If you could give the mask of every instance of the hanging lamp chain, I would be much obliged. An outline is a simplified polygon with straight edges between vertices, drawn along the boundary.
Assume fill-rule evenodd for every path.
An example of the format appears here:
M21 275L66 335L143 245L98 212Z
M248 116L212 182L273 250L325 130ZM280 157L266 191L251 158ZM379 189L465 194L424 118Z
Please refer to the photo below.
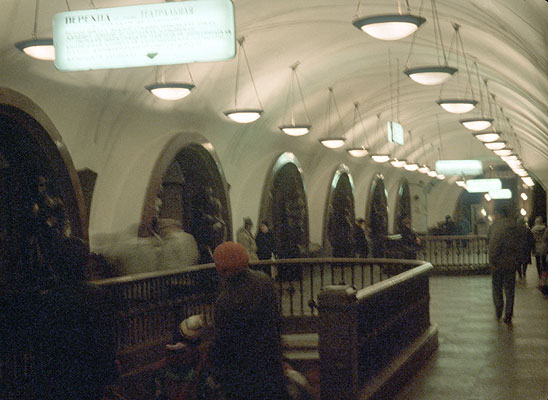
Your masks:
M68 0L64 0L66 1L67 9L69 11L71 11Z
M359 104L355 102L355 106L358 113L358 117L360 121L360 124L364 133L365 139L366 137L366 142L369 150L370 149L371 149L370 143L368 138L363 121L363 120L360 109L359 108Z
M32 39L35 40L37 39L37 24L39 5L39 0L36 0L35 5L35 12L33 30L32 35Z
M407 59L405 64L406 68L409 68L410 66L410 60L413 49L417 35L415 34L413 34L411 39L411 43ZM419 8L419 15L422 15L422 11L424 2L424 0L421 0L421 2Z
M485 113L483 97L483 92L478 68L477 63L478 62L474 61L474 66L478 85L478 89L480 98L480 102L481 114L484 119L485 117Z
M249 75L253 86L257 101L261 109L263 109L263 106L260 100L260 99L256 85L252 74L249 62L245 48L243 45L243 40L240 46L243 53Z

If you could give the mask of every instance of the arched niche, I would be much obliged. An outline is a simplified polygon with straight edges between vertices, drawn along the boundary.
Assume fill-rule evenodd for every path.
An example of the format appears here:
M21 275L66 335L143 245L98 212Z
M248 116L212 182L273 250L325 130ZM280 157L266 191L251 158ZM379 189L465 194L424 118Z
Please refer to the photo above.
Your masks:
M39 107L26 97L10 89L0 88L0 244L0 279L4 283L18 283L28 286L35 284L40 285L50 272L47 262L49 252L59 238L68 235L80 237L87 242L88 236L88 221L78 176L69 153L53 123Z
M211 143L198 134L179 134L166 144L153 169L146 193L138 236L145 237L153 235L158 229L158 220L176 220L186 232L194 236L200 250L200 263L212 262L211 255L216 246L224 241L231 240L232 225L227 183L218 158Z
M372 257L382 257L384 253L384 243L388 230L388 219L387 194L384 183L384 177L380 174L378 174L373 181L371 186L369 199L366 210L366 223L370 230L370 235L372 247Z
M331 183L324 216L323 246L326 247L329 242L334 257L351 257L353 254L353 232L355 216L353 186L353 182L347 165L340 165L335 172Z
M397 233L401 232L401 228L403 219L407 217L411 218L412 215L411 210L411 197L409 185L408 180L404 178L400 180L396 197L394 223L393 230Z
M263 190L260 213L260 221L267 221L272 229L274 234L278 258L295 258L306 255L308 251L309 235L309 223L306 193L302 177L303 173L299 162L293 153L287 152L279 156L271 169Z

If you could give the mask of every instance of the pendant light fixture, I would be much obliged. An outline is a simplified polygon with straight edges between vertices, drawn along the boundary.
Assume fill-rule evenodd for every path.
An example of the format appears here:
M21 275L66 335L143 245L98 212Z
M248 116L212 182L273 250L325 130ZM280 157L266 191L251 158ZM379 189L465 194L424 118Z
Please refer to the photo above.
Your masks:
M371 154L371 159L376 162L379 163L384 163L389 161L390 159L390 155L386 153L378 152ZM377 137L379 132L380 126L380 114L377 114L377 120L376 129Z
M504 141L496 141L494 142L484 143L484 146L490 150L500 150L505 148L507 143Z
M404 167L405 170L410 171L416 171L418 170L420 166L415 162L407 160L407 162L405 166ZM413 139L411 133L411 131L408 131L409 139L409 145L412 151L413 147Z
M494 153L499 156L503 157L508 156L512 154L512 149L506 148L505 149L493 150Z
M185 83L183 82L166 82L165 77L165 72L160 65L156 69L155 83L145 86L146 91L147 90L156 97L163 100L174 101L182 99L188 96L193 88L195 87L188 64L185 63L190 80L191 81Z
M395 167L396 168L404 168L407 164L407 160L404 159L394 158L391 160L390 161L391 165Z
M374 38L382 40L397 40L402 39L414 33L427 19L420 16L412 15L410 9L408 0L406 0L407 6L407 13L403 15L401 8L400 0L398 0L398 14L386 14L363 17L359 17L361 0L359 0L356 16L352 23L355 27L363 31Z
M476 133L472 135L481 142L492 142L496 141L500 139L500 135L497 132L492 131L486 132Z
M339 148L343 146L346 140L344 136L330 136L332 103L335 111L336 112L341 130L344 134L344 129L341 118L332 87L329 87L328 90L329 91L325 119L327 136L318 140L325 147L330 149L334 149Z
M470 73L462 40L460 33L460 25L455 23L453 25L455 32L454 38L455 38L456 55L457 61L456 67L460 70L459 61L459 56L461 52L466 70L467 82L463 97L460 93L460 74L457 74L457 81L456 85L457 93L457 98L445 98L441 95L444 88L443 84L440 90L440 98L437 102L445 111L456 114L466 113L475 108L477 102L474 98L474 94L472 84L471 85ZM471 98L467 98L466 95L469 88L471 92ZM451 53L451 46L449 51Z
M431 0L432 13L434 29L435 48L438 60L438 65L423 66L410 68L409 63L415 39L415 35L413 37L406 66L408 67L403 71L406 75L416 82L423 85L435 85L440 84L448 80L453 74L457 72L457 68L451 67L448 64L447 57L445 53L441 31L435 0ZM441 57L439 55L441 49Z
M462 119L459 122L466 128L473 131L482 131L490 127L494 118L486 117L483 103L484 103L481 86L477 63L474 61L474 65L478 82L479 91L480 95L480 100L481 116L472 118ZM489 99L488 90L487 92L487 100L489 107L489 114L491 114L491 107ZM486 80L484 80L485 84L486 86Z
M346 150L350 155L354 157L359 158L366 156L369 152L369 147L370 147L367 135L364 126L360 111L359 110L359 103L355 101L354 106L354 114L352 130L352 142L351 147ZM367 147L363 146L356 146L354 143L356 128L356 126L359 119L360 126L364 134L367 143Z
M304 96L301 87L296 70L299 65L299 62L297 62L291 66L292 74L283 114L282 121L282 125L279 126L279 129L286 134L292 136L301 136L309 133L311 126L304 100ZM302 122L297 123L295 114L292 105L294 104L295 96L297 89L303 107L305 119L304 123ZM286 121L286 116L288 107L292 107L289 115L289 121Z
M228 118L235 122L244 124L253 122L260 118L261 114L263 113L263 109L252 74L246 52L243 45L246 38L242 37L238 39L239 49L237 59L237 67L235 85L234 108L226 111L224 113ZM238 108L238 95L240 71L241 59L243 53L244 58L259 108Z
M52 38L37 38L37 24L39 5L39 0L36 0L35 5L34 25L31 39L15 43L15 47L29 56L36 59L50 61L55 59L55 51Z

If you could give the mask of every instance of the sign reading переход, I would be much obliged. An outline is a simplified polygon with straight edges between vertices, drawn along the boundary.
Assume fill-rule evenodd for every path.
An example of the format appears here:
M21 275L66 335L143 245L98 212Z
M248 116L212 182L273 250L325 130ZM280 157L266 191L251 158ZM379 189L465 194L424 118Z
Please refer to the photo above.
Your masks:
M75 71L150 66L226 60L234 57L236 49L234 18L234 8L231 0L189 0L191 1L163 3L135 6L73 11L56 14L53 20L53 38L55 50L55 67L62 71Z

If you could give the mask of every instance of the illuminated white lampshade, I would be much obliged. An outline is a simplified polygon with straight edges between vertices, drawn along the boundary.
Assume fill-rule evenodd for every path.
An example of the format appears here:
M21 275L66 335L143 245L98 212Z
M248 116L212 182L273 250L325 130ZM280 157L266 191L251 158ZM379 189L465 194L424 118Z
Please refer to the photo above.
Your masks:
M405 170L410 171L417 171L419 167L419 165L415 163L407 163L404 167Z
M487 142L492 142L496 141L500 139L500 135L498 133L494 132L481 132L483 133L479 133L473 134L475 138L482 142L486 143Z
M224 114L230 119L235 122L244 124L253 122L260 118L263 111L259 109L241 109L239 110L233 110L225 111Z
M395 158L391 160L390 161L391 165L397 168L401 168L405 167L406 164L407 166L407 161L403 159L399 159Z
M489 202L490 200L491 202L492 198L489 193L485 193L484 196L485 200ZM484 216L486 216L486 212L483 208L482 210L482 214ZM485 213L484 215L483 213L484 211Z
M534 182L532 178L528 176L527 177L523 177L521 178L524 184L530 187L534 186Z
M509 189L501 189L497 190L489 191L489 196L493 199L511 199L512 197L512 191Z
M496 178L490 178L488 179L471 179L466 181L466 187L468 192L473 193L491 192L502 189L502 183L500 179Z
M454 99L441 99L436 102L446 111L450 113L459 114L466 113L474 109L478 102L476 100Z
M279 127L279 129L286 134L290 136L302 136L307 134L310 130L311 126L309 125L283 125Z
M415 32L426 19L421 17L408 14L404 15L379 15L356 19L352 22L354 26L377 39L384 40L398 40L406 37Z
M378 154L372 154L371 156L372 160L378 163L384 163L390 160L390 155L386 154L380 154L376 153Z
M459 186L464 188L465 186L466 188L466 184L465 180L457 180L455 183Z
M55 49L53 45L53 39L47 38L42 39L35 39L23 41L15 43L15 47L29 56L36 59L42 60L46 60L50 61L55 60Z
M446 177L444 175L440 174L436 174L437 175L435 177L439 180L444 180ZM427 175L432 176L430 173ZM432 171L431 171L429 172L434 172Z
M517 168L521 167L522 163L521 160L517 159L518 160L509 160L505 162L512 168Z
M346 139L342 137L338 137L340 138L327 138L319 139L319 142L325 147L330 149L334 149L342 147L344 144Z
M404 73L414 81L420 84L425 85L437 85L443 83L449 79L458 70L452 67L446 66L427 66L425 67L408 68L404 70Z
M526 177L528 174L526 170L522 168L517 168L513 170L518 176L522 177Z
M421 165L420 167L419 165L418 172L425 174L429 174L427 173L430 172L430 168L426 165Z
M520 195L523 200L525 201L529 198L528 197L526 193L521 193L521 195Z
M498 142L494 142L484 143L484 146L490 150L500 150L505 148L506 146L506 142L500 141L496 141Z
M494 150L493 152L497 155L502 157L511 155L512 153L512 149L511 149L507 148L509 149L504 149Z
M523 208L520 210L520 214L525 217L527 215L527 211Z
M353 147L355 148L351 148L347 149L347 151L350 155L354 157L359 158L366 156L369 153L367 148L363 147Z
M474 118L472 119L464 119L459 121L463 126L470 130L475 131L481 131L490 127L493 120L494 119L488 118Z
M501 159L506 162L513 161L517 161L518 159L517 155L513 154L508 154L510 155L502 156L501 155Z
M446 176L442 174L438 174L435 170L431 170L426 174L430 177L434 177L443 176L444 179L445 177Z
M164 100L172 101L179 100L189 95L191 91L195 86L191 84L179 83L157 83L145 86L145 89L158 98Z

